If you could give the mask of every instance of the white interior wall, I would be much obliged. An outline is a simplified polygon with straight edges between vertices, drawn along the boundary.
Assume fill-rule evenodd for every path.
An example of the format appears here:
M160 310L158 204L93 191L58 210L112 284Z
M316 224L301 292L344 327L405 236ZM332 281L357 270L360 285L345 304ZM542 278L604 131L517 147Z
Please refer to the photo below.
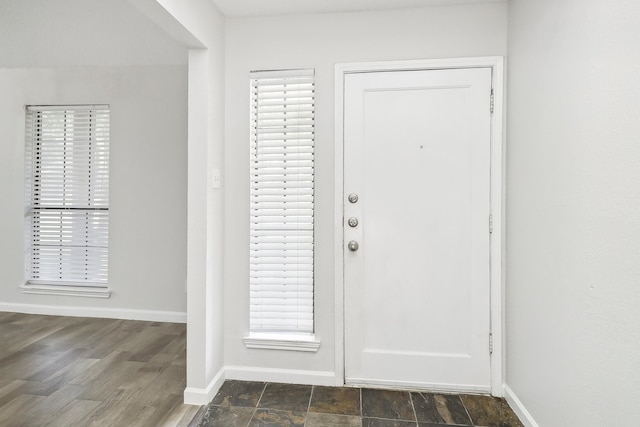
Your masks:
M227 173L225 177L225 325L224 346L228 377L333 384L343 379L335 378L334 317L334 140L334 64L344 62L506 55L507 3L499 2L486 4L449 6L390 11L227 19L226 48L226 136L225 159ZM249 304L248 267L249 245L249 92L248 75L250 70L279 69L284 68L316 68L316 163L315 302L316 334L322 343L317 353L246 349L241 339L248 334Z
M186 321L186 299L185 289L186 269L186 140L187 120L186 111L187 71L184 65L170 66L49 68L45 69L0 69L0 198L2 205L0 212L0 296L0 309L36 311L47 313L94 315ZM25 241L24 226L25 197L24 186L24 106L29 104L109 104L111 113L110 169L110 222L109 287L112 291L111 299L103 299L25 294L17 287L25 282L24 259Z
M635 0L602 1L598 0L510 0L507 201L507 385L539 426L604 426L623 425L638 419L640 394L640 219L640 81L638 77L640 70L640 4Z
M0 0L0 67L46 67L92 66L99 65L118 66L172 64L185 64L187 58L184 46L164 32L129 3L137 0L28 0Z

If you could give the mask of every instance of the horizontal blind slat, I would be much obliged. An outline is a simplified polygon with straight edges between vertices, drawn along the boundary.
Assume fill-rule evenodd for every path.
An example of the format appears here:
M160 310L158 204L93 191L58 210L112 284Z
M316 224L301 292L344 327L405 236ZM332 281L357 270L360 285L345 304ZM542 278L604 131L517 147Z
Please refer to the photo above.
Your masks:
M28 106L26 117L26 188L29 211L27 217L27 232L29 280L47 283L81 283L104 286L108 280L109 190L109 115L108 106L92 105L88 106Z
M258 72L251 74L250 203L250 327L251 331L313 332L313 266L314 244L313 240L314 190L314 128L315 92L313 70L288 71Z

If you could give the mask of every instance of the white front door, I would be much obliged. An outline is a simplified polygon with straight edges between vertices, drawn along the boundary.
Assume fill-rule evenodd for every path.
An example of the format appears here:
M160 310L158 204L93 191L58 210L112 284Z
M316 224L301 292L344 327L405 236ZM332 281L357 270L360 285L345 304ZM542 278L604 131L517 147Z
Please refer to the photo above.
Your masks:
M429 389L490 391L490 230L490 116L491 68L375 72L346 74L344 82L344 196L345 380L347 384L394 386Z

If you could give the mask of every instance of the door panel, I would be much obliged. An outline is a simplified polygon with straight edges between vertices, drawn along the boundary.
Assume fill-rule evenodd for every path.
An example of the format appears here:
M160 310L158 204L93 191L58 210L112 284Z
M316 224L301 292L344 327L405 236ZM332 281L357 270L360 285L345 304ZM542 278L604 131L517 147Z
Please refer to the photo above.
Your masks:
M383 72L345 75L345 161L344 182L345 200L345 242L358 241L359 249L353 252L345 248L345 374L347 383L413 386L431 388L489 390L489 258L490 112L491 70L471 69ZM346 201L349 193L359 194L356 204ZM351 216L359 220L358 226L350 227L346 222Z

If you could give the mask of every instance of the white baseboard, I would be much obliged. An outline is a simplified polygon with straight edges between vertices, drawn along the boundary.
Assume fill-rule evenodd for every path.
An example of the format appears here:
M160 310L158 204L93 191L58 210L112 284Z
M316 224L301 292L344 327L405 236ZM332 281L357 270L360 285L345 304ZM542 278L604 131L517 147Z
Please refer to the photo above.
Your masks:
M181 323L186 323L187 318L186 313L182 312L158 311L115 308L89 307L65 306L7 303L0 303L0 311L5 312L13 312L31 314L50 315L80 317L105 318L162 322Z
M184 390L184 403L192 405L207 405L215 396L224 382L225 380L225 368L221 368L206 388L202 389L198 388L188 387Z
M503 386L505 399L516 414L525 427L539 427L538 423L534 419L510 387L505 384Z
M247 381L255 381L285 383L296 384L304 384L326 386L336 386L335 372L329 371L318 371L268 368L237 366L226 366L225 369L227 379Z

